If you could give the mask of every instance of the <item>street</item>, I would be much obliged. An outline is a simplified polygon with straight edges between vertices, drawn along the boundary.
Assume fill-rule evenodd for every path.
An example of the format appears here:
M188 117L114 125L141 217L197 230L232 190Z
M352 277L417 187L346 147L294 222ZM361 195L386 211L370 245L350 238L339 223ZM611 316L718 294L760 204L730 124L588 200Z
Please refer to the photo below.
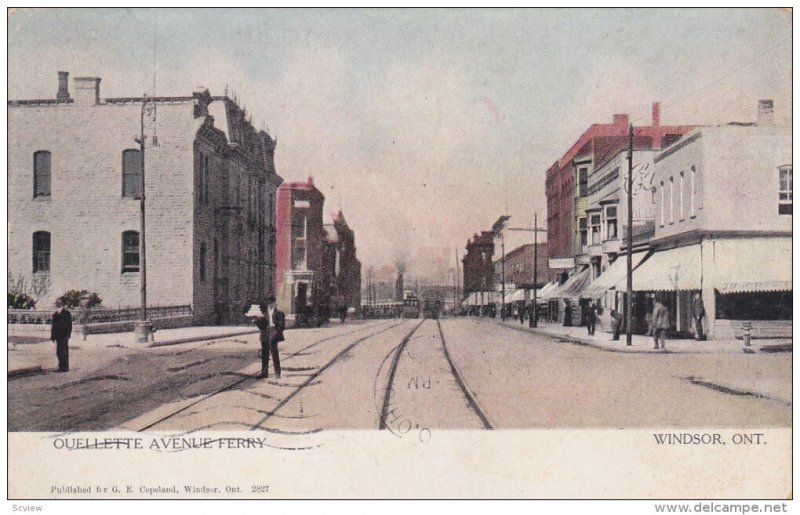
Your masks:
M791 380L791 354L628 354L601 350L519 330L485 319L463 318L440 320L385 320L360 322L287 332L287 341L281 344L282 378L256 379L260 366L257 334L156 348L77 348L72 351L73 370L67 374L47 373L9 380L8 426L10 431L93 431L119 429L143 431L254 430L282 434L307 434L326 429L384 429L400 434L412 432L424 440L434 430L451 429L729 427L791 427L791 404L716 387L746 376L756 381Z

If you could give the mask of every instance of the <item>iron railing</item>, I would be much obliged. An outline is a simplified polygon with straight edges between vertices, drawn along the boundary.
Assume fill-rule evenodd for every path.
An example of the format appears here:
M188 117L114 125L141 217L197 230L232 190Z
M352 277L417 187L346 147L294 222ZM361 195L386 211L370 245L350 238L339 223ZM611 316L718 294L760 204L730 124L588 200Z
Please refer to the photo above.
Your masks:
M85 323L92 324L114 322L123 322L139 320L141 315L141 309L137 307L128 307L124 308L90 308L85 319L83 313L79 307L71 311L73 323ZM8 309L8 324L39 324L46 325L52 323L53 311L16 309ZM148 318L152 320L188 316L192 315L191 305L176 305L174 306L148 306Z

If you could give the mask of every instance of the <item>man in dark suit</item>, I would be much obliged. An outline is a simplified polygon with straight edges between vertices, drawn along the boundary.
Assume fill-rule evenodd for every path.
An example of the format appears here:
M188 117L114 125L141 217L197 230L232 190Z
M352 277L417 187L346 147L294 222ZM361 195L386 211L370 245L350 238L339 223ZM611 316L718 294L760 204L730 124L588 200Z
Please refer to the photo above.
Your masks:
M67 372L69 369L69 350L68 343L71 336L72 328L72 320L70 311L65 308L63 303L60 299L55 302L57 308L52 317L51 335L50 339L57 344L56 351L58 362L58 372Z
M255 324L260 331L261 357L262 364L260 377L264 378L268 377L268 372L270 349L270 318L268 314L268 305L263 302L260 306L261 315L255 318Z
M271 318L273 326L270 342L270 349L273 359L273 364L277 378L281 378L281 372L278 345L281 342L285 340L283 333L285 329L285 314L277 306L275 296L270 296L269 301L269 307L271 314Z

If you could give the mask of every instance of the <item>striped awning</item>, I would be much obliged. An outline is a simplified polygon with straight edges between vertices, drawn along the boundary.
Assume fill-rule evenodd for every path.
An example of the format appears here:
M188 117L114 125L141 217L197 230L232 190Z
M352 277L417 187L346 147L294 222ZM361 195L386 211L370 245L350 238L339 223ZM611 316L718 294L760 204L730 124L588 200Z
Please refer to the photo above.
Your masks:
M537 300L537 304L539 300L540 301L547 302L550 298L554 298L553 295L558 289L558 282L550 282L543 287L538 293Z
M658 291L701 290L701 253L699 244L695 244L656 252L638 266L633 274L633 291ZM622 291L627 289L627 280L624 274L614 285L615 289Z
M783 291L792 291L792 242L790 237L762 237L756 238L717 240L714 244L714 255L713 284L720 293Z
M584 269L572 275L553 294L551 298L557 298L561 299L566 298L578 298L587 285L588 285L591 278L589 268L585 267Z
M583 291L582 296L589 298L597 298L602 296L606 291L614 289L616 284L621 281L626 283L627 277L627 255L620 255L604 272ZM634 270L643 260L647 252L643 251L632 254L632 266ZM622 289L624 291L627 287L627 283Z

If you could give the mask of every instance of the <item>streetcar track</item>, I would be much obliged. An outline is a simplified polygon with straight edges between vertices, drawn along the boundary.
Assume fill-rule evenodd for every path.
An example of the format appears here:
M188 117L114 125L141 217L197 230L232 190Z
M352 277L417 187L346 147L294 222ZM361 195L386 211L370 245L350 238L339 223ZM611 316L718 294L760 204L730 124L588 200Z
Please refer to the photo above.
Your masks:
M476 397L467 386L460 372L453 361L448 350L440 321L437 318L436 322L445 356L450 366L451 371L459 387L466 398L468 403L472 409L480 419L484 426L484 429L490 430L494 428L483 410L478 403Z
M221 375L232 375L243 376L238 380L224 387L202 396L193 402L166 415L136 431L139 432L144 432L154 427L200 403L224 392L235 388L249 379L257 379L260 374L260 370L250 374L238 372L224 372L220 374L214 374L204 377L207 379ZM327 341L345 336L368 329L374 328L374 326L367 326L345 333L339 334L324 338L308 345L297 352L286 356L284 360L290 359L298 355L298 353L305 351ZM289 397L280 401L278 407L282 406L287 400L295 395L298 391L294 391ZM391 328L381 330L373 334L379 334ZM310 383L315 376L310 378L305 382ZM321 370L315 375L319 375ZM277 407L272 411L277 411ZM379 324L379 327L385 324Z
M481 421L484 429L490 430L495 428L478 402L475 396L467 386L462 375L453 361L446 344L440 321L437 318L436 322L444 354L450 369L442 369L441 372L450 372L454 378L459 390L465 398L469 407ZM424 320L397 346L391 350L384 359L384 363L391 353L395 353L393 357L383 401L379 426L380 430L386 429L391 431L386 422L391 404L390 400L393 389L395 378L401 355L405 354L412 359L406 348L414 333L420 328Z
M358 345L364 341L378 335L390 330L403 324L405 320L359 339L349 345L339 352L327 363L321 367L314 374L301 384L272 410L273 413L264 417L252 426L251 430L267 430L262 425L299 393L309 384L313 381L329 368L341 360L340 359Z
M412 331L407 334L396 348L397 349L393 358L389 374L379 421L379 430L387 429L386 421L394 379L398 365L400 356L413 335L422 325L426 321L423 319L420 323L416 325Z

